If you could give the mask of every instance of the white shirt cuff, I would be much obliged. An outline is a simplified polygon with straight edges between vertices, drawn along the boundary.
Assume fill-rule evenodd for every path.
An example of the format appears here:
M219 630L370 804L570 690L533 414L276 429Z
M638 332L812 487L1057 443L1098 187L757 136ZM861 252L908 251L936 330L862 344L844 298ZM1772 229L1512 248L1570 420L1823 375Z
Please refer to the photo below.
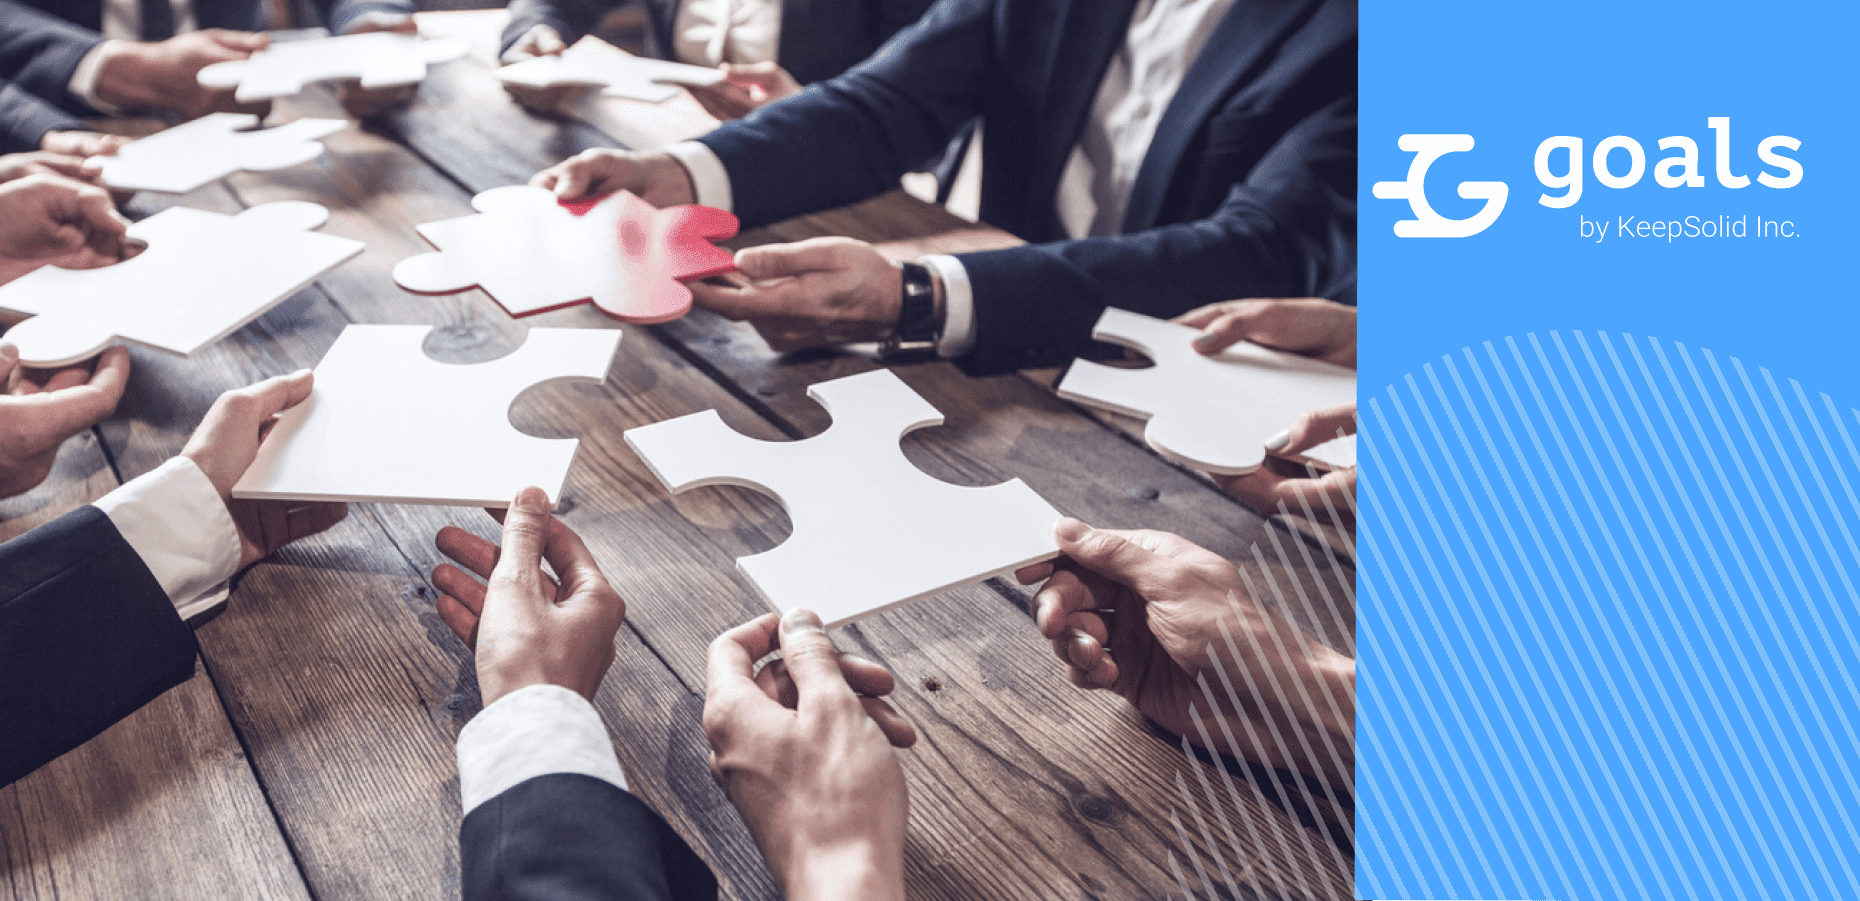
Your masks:
M74 71L68 86L69 92L100 112L110 114L119 114L122 110L99 99L97 95L97 87L104 65L108 58L123 49L128 42L112 39L103 41L84 56Z
M155 577L184 618L226 596L228 582L238 569L241 541L228 509L214 486L191 460L177 456L150 472L127 483L95 502Z
M722 162L706 145L696 141L686 141L667 146L664 151L678 160L686 169L692 180L696 204L733 212L733 198L730 177Z
M932 255L919 258L918 263L934 270L941 280L944 288L945 311L942 334L936 348L938 355L947 360L967 355L974 346L976 325L974 314L973 289L962 264L956 257L947 255Z
M489 705L464 727L458 739L457 750L463 811L466 815L483 803L532 778L554 774L579 774L596 778L625 790L626 780L603 723L594 707L578 693L558 685L538 684L519 689Z

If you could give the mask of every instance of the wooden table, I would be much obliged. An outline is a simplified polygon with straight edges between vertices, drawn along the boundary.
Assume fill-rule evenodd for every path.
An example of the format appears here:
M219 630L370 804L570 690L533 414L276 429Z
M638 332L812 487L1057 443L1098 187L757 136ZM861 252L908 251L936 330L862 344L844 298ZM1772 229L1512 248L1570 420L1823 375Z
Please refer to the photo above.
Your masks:
M444 898L458 895L456 734L481 706L470 655L433 613L434 533L450 523L493 537L496 525L478 510L359 504L336 530L291 547L243 576L227 613L200 629L201 667L195 678L75 752L0 792L0 895L23 898ZM899 676L896 704L924 736L904 757L912 804L906 876L914 898L1143 898L1180 894L1178 878L1248 898L1346 898L1353 882L1348 818L1280 773L1200 762L1115 697L1073 689L1029 619L1027 590L997 579L904 607L840 631L837 642L881 661ZM606 383L537 387L518 400L511 418L526 433L583 440L561 515L586 537L630 607L613 668L596 699L635 791L666 816L715 868L729 898L777 896L749 836L708 773L700 721L705 646L715 634L764 610L732 560L780 544L790 527L779 505L755 491L715 487L670 497L620 438L624 429L714 407L732 427L762 439L804 439L828 424L805 386L874 367L871 358L843 353L777 358L749 329L700 312L661 327L630 327ZM220 391L316 363L346 323L431 323L430 354L463 364L511 352L530 326L617 327L585 307L515 322L480 292L428 298L401 291L388 275L396 261L427 249L414 225L468 213L473 192L516 182L582 148L615 143L590 127L533 117L512 106L482 63L467 60L435 70L414 107L386 123L333 135L320 162L266 175L241 175L180 198L136 198L138 216L170 203L227 212L274 200L315 200L334 211L327 232L367 241L365 253L191 361L137 349L131 386L115 417L67 444L47 485L0 505L0 537L12 536L149 470L176 451ZM1052 397L1049 372L971 379L936 361L895 370L948 416L946 425L911 435L903 450L925 472L964 485L1020 477L1066 512L1102 525L1173 530L1238 562L1261 590L1338 648L1352 649L1354 569L1346 539L1283 516L1265 520L1144 448L1127 423L1092 417ZM893 243L901 251L989 246L1014 239L896 194L742 235L739 245L834 233ZM341 114L327 91L280 104L275 119Z

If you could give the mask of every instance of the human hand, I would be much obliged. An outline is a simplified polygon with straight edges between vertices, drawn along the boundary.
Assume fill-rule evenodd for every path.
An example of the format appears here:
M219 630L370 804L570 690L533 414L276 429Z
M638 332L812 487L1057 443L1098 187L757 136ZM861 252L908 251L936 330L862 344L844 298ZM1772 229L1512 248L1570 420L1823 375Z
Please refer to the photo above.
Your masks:
M567 48L567 44L553 27L546 25L536 25L526 32L500 56L500 62L507 65L543 56L560 56ZM590 88L585 85L564 84L538 88L505 82L505 88L519 104L532 111L544 114L555 114L568 98Z
M436 547L461 566L442 564L433 571L433 584L443 593L435 604L442 619L475 653L482 702L487 706L515 690L537 684L561 685L592 700L614 658L614 639L625 617L626 603L609 585L579 535L551 516L549 498L540 488L525 488L503 514L503 548L456 527L447 526L436 536ZM552 579L540 566L545 558L560 580ZM465 570L489 581L483 585Z
M43 151L0 154L0 183L10 182L31 175L49 175L94 184L97 177L95 172L85 168L85 157Z
M0 498L10 497L32 489L48 476L64 440L100 421L113 412L126 386L130 366L128 353L121 347L109 348L97 361L94 369L85 364L50 370L27 370L18 366L18 348L0 342Z
M50 263L69 269L95 268L121 262L129 253L124 239L130 223L117 212L111 194L100 188L48 174L35 174L0 184L0 285Z
M1176 318L1174 322L1203 330L1192 344L1202 354L1214 355L1242 340L1319 359L1354 369L1356 365L1356 307L1319 298L1251 299L1227 301L1202 307Z
M751 283L722 285L699 281L688 284L698 305L734 321L750 321L774 351L786 352L836 344L883 340L894 332L901 309L902 269L865 242L843 237L823 237L790 244L756 246L737 253L736 266Z
M695 189L688 171L674 157L664 153L638 153L601 148L584 151L533 176L529 184L551 190L561 200L572 200L604 196L620 190L627 190L654 206L660 208L695 203Z
M1240 476L1214 476L1215 481L1226 491L1266 516L1279 512L1308 513L1310 517L1348 527L1355 522L1356 467L1326 469L1292 458L1328 441L1356 433L1356 407L1354 403L1304 413L1291 427L1270 439L1265 446L1269 455L1257 470Z
M1102 530L1065 518L1055 529L1063 559L1022 568L1016 576L1023 585L1045 580L1033 601L1036 624L1067 668L1068 679L1082 688L1115 691L1155 723L1199 745L1269 766L1292 769L1347 787L1353 774L1354 661L1305 635L1294 623L1250 598L1238 570L1220 557L1170 533ZM1192 711L1198 712L1209 736L1205 739Z
M79 130L49 131L41 141L40 150L49 153L83 158L114 155L133 140L126 136Z
M835 651L816 614L797 609L781 617L766 615L722 634L710 646L703 727L713 749L711 769L750 831L788 899L903 899L902 850L908 815L908 798L902 768L892 746L907 747L916 737L883 699L860 696L861 684L873 675ZM754 671L754 663L779 647L795 692L793 705L782 703Z
M725 121L742 117L766 104L797 94L803 89L800 83L773 61L748 64L723 63L721 67L726 80L714 86L689 86L688 90L704 109L714 117Z
M254 460L258 450L277 422L277 415L311 397L314 376L310 370L301 370L224 393L216 400L180 454L193 462L214 486L225 503L239 535L241 571L289 543L330 528L347 517L346 503L295 504L282 501L235 500L230 493Z
M215 63L246 59L269 44L268 34L209 29L172 37L160 42L127 42L105 57L97 81L97 95L103 102L122 108L166 110L190 119L212 112L231 111L267 115L270 102L238 104L232 89L213 89L200 84L196 78L200 70Z
M359 79L342 79L338 86L338 99L344 110L352 117L359 120L371 118L399 106L409 103L417 93L418 84L402 85L373 89L361 88ZM380 32L416 35L418 26L412 16L373 11L359 16L343 34L349 35Z

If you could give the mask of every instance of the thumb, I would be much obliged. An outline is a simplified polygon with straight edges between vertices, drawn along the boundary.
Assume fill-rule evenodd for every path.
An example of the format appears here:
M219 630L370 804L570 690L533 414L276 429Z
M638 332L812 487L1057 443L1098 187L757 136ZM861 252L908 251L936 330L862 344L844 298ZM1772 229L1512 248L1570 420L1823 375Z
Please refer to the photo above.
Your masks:
M248 53L265 49L269 43L269 35L262 33L253 33L216 29L212 29L207 32L221 46L234 50Z
M19 351L15 344L7 343L0 343L0 392L4 392L7 387L7 383L18 364L19 358Z
M780 642L786 667L796 687L801 707L832 701L851 701L854 696L841 671L836 650L816 614L806 609L793 609L783 615L780 625Z
M540 570L542 556L551 526L550 502L545 492L538 487L527 487L518 493L505 514L502 535L502 551L492 574L492 581L520 584L533 580Z
M781 278L818 270L839 268L836 264L840 257L838 247L808 242L758 246L739 251L736 260L738 269L745 275L754 280Z
M1175 567L1174 562L1132 539L1133 533L1104 529L1096 529L1075 519L1064 518L1055 526L1055 534L1061 551L1074 562L1145 596Z
M1287 429L1268 439L1264 446L1267 451L1277 456L1288 456L1298 454L1344 435L1356 434L1357 428L1355 403L1305 412Z
M724 63L726 80L731 84L741 86L758 86L767 88L779 83L781 70L776 62L771 61L743 64Z

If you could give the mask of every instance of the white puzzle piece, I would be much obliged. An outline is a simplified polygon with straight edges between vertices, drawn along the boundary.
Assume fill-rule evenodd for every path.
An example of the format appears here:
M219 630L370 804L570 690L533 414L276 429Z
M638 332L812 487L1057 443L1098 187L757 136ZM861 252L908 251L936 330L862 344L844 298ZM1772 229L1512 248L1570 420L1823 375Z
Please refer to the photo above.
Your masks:
M927 476L905 457L898 442L909 432L943 422L941 413L886 369L815 384L808 392L829 411L833 424L820 436L796 442L770 442L746 437L726 425L714 410L631 430L624 437L671 492L709 485L741 485L772 494L785 506L794 528L791 537L775 549L739 559L739 566L771 603L783 610L807 606L832 627L969 582L991 577L1058 555L1052 531L1061 514L1019 479L987 487L961 487Z
M669 85L710 86L723 82L724 75L717 69L634 56L596 38L585 37L559 56L544 56L518 62L498 69L495 74L506 83L538 89L564 85L602 87L602 93L652 103L663 102L677 95L677 89Z
M98 269L68 270L48 265L0 288L0 308L33 316L8 331L6 338L19 346L22 363L43 367L68 365L96 355L118 337L185 356L230 334L362 250L363 242L313 232L328 219L325 207L308 202L279 202L254 207L234 217L176 206L129 227L127 237L148 243L146 251L126 261Z
M498 360L470 365L450 365L430 359L421 347L433 327L420 325L349 325L318 364L311 399L286 412L233 492L235 498L463 505L502 508L524 487L536 485L558 500L580 443L578 439L543 439L517 432L508 421L509 409L518 396L539 383L563 379L603 380L621 339L619 330L532 329L522 347Z
M416 230L441 251L403 259L392 272L396 282L409 290L425 293L452 293L478 285L515 317L562 308L625 288L620 272L617 232L622 205L618 193L579 216L562 207L550 191L530 186L506 186L479 193L472 201L479 214L422 224Z
M1200 330L1110 307L1102 315L1093 333L1094 338L1138 350L1155 362L1146 370L1113 367L1077 359L1056 389L1062 398L1147 420L1145 441L1165 456L1201 470L1222 475L1240 475L1254 471L1265 461L1264 443L1308 411L1352 403L1355 399L1356 375L1351 369L1243 341L1213 358L1196 352L1190 344ZM1344 466L1354 464L1354 442L1327 444L1325 461Z
M168 129L124 146L117 155L92 158L105 185L114 189L184 193L239 171L271 171L308 162L318 157L324 149L318 140L348 126L346 120L302 119L272 128L254 130L261 120L255 114L215 113Z
M297 95L309 83L332 79L359 79L361 88L374 89L414 84L424 79L428 66L458 59L470 52L468 43L456 39L425 40L416 35L379 32L280 42L245 59L216 63L200 70L196 79L203 86L219 89L236 89L235 97L241 104Z

